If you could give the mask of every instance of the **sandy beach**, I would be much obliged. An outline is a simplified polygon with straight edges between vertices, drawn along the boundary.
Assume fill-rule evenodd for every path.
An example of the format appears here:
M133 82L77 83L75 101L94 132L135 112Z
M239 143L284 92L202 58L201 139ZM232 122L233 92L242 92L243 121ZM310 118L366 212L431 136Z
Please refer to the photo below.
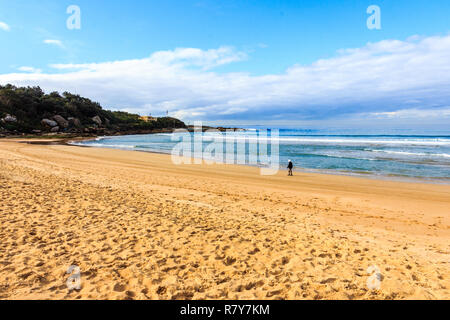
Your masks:
M287 177L286 171L274 176L261 176L255 167L220 165L173 165L169 155L58 145L33 145L0 139L0 299L450 299L450 186L424 183L411 183L297 172L294 177ZM66 285L67 270L73 264L81 269L81 289L69 291ZM371 276L368 267L379 271L379 289L369 289L367 283Z

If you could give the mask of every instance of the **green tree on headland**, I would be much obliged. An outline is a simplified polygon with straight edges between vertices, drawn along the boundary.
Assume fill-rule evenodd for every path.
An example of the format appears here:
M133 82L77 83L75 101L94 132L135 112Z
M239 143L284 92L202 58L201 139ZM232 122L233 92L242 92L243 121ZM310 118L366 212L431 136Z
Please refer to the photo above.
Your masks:
M40 87L17 87L9 84L0 87L0 133L23 133L50 132L87 133L104 132L114 134L118 133L149 132L156 130L178 128L186 128L185 124L178 119L166 117L157 118L153 121L145 121L138 115L125 112L104 110L99 103L83 97L66 92L62 94L54 91L46 95Z

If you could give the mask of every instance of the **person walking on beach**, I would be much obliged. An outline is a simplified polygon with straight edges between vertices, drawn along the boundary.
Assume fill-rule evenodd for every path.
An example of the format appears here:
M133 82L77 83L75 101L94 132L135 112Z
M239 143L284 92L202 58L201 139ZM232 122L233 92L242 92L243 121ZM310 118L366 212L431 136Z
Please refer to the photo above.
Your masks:
M293 176L293 164L291 160L287 160L289 161L289 163L287 167L289 169L288 176Z

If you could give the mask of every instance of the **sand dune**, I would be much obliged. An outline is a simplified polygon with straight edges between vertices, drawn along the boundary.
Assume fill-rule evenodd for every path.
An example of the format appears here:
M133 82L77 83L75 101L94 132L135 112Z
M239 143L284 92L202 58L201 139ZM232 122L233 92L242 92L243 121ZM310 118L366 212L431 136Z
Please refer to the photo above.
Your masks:
M300 173L291 178L282 173L275 176L260 176L257 168L219 165L172 165L170 156L137 152L52 145L48 146L24 144L2 140L0 146L0 299L414 299L450 299L450 186L373 180L349 177ZM81 269L81 289L69 291L66 285L67 270L73 264ZM379 289L369 289L366 282L377 279L366 271L371 266L378 268Z

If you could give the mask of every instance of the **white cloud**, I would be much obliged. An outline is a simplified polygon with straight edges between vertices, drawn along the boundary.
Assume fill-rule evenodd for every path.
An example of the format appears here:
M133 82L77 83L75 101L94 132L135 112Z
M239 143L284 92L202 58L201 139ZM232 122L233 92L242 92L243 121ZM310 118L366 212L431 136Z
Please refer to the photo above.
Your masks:
M237 52L230 47L221 47L217 49L211 49L206 51L194 48L179 48L172 51L160 51L153 54L148 58L142 59L119 61L103 63L81 64L54 64L50 66L53 68L62 70L67 69L74 69L96 71L114 68L119 68L126 65L135 66L141 65L146 66L174 67L181 68L199 67L205 70L213 68L222 65L243 60L247 58L246 54L241 52Z
M1 22L0 20L0 29L6 31L10 31L10 26L4 22Z
M268 120L281 119L318 119L346 117L358 114L380 117L376 113L387 113L402 110L433 110L447 106L450 99L450 36L412 37L405 41L389 40L368 44L364 47L340 50L334 58L319 60L309 65L294 65L281 74L272 74L253 76L247 73L219 73L212 71L214 67L246 59L246 55L229 47L207 50L188 48L153 53L150 57L141 59L83 64L57 64L52 66L57 72L49 74L0 74L0 84L11 83L18 85L39 85L47 91L69 91L92 98L108 108L123 109L141 113L164 114L166 110L187 120L198 118L205 120L236 119Z
M21 66L23 67L19 67L18 70L23 72L36 73L41 73L42 71L43 70L32 67L26 66Z
M65 48L64 47L63 43L59 40L51 39L47 39L43 41L46 44L53 45L57 46L61 48Z
M428 119L432 118L439 119L443 118L450 117L450 107L443 107L443 108L427 110L417 109L405 109L396 111L388 112L382 112L372 113L373 116L380 119L422 119Z

